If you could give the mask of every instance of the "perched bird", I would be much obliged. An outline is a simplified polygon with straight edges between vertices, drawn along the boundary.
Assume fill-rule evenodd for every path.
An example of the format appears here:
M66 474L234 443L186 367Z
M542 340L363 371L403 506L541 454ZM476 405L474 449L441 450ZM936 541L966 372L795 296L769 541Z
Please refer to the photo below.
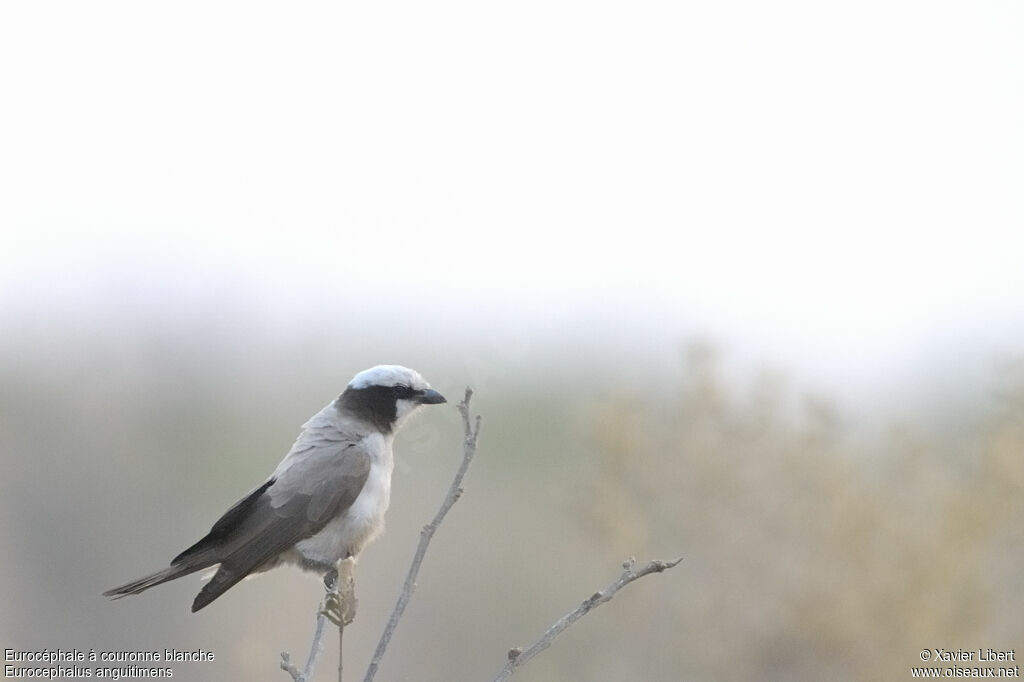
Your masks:
M168 568L103 593L114 598L140 593L160 584L219 564L219 568L193 601L192 612L202 609L248 575L268 570L284 563L293 563L304 569L322 573L329 581L339 560L357 556L364 546L382 531L384 515L389 503L393 460L392 447L394 435L407 416L421 405L445 403L446 399L413 370L395 365L380 365L356 374L341 395L305 423L294 445L267 481L230 508L203 538L173 559Z

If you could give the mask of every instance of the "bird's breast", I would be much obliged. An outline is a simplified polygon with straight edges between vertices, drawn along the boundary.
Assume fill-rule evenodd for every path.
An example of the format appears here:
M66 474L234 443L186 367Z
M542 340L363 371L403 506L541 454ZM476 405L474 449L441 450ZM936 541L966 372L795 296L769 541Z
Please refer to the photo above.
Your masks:
M390 503L390 487L393 463L390 446L383 437L376 434L365 439L363 445L371 455L371 467L366 482L353 503L345 510L326 524L319 532L295 545L295 550L304 562L332 566L339 560L351 556L355 556L372 540L383 531L385 513ZM371 441L375 436L380 439L380 443Z

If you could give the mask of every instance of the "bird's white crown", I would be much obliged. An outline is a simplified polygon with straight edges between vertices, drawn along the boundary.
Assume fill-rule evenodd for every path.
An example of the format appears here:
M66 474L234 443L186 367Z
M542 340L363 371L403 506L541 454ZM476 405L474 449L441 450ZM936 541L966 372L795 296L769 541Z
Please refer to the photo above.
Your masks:
M416 390L423 390L431 387L416 370L397 365L379 365L360 372L354 376L348 386L354 389L363 389L373 386L383 386L387 387L400 385L404 385Z

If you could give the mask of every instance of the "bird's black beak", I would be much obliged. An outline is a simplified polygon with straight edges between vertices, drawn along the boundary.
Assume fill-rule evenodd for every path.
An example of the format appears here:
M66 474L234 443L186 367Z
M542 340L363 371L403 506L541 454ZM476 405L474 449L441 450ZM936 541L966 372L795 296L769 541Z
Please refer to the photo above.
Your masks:
M417 401L422 404L439 404L447 402L446 398L438 392L432 389L427 389L420 392L417 398Z

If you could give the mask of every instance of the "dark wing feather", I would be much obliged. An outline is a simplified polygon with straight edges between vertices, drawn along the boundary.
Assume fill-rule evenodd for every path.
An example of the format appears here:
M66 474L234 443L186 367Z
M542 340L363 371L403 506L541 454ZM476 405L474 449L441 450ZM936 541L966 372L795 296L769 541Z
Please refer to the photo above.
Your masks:
M242 524L267 489L274 483L274 479L270 479L230 508L214 525L206 536L173 559L169 567L103 593L104 595L119 598L132 594L138 594L152 587L210 567L220 562L222 554L221 547L226 538Z
M216 550L231 533L236 530L252 511L265 491L274 483L275 479L271 478L232 506L212 527L209 533L196 543L182 552L171 561L171 566L187 562L208 551Z
M235 507L245 504L244 514L237 514L229 524L227 520L234 510L229 511L218 523L224 522L225 536L216 544L221 564L216 575L197 596L192 609L197 612L246 576L298 542L315 534L328 522L353 503L366 482L370 469L370 458L361 447L351 443L325 442L305 456L296 460L254 498L255 493Z

